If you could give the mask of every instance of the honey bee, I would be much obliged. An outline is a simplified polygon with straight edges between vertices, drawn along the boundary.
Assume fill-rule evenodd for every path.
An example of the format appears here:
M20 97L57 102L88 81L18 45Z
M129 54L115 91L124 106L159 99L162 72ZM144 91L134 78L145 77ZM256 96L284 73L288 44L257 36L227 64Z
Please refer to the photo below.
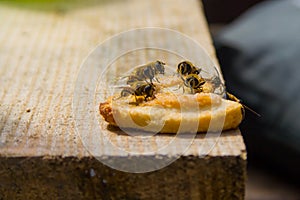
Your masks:
M139 83L135 83L132 87L124 87L121 92L121 97L125 97L130 95L134 95L135 97L136 103L138 102L137 97L138 96L142 96L144 97L144 101L147 101L150 97L151 99L155 98L154 91L155 93L155 86L153 83L149 83L137 82Z
M220 88L221 95L222 93L223 95L226 89L225 86L222 82L220 78L220 76L219 72L215 67L215 70L217 74L218 75L211 77L213 78L207 79L205 80L213 86L213 91L214 93L216 89Z
M218 76L216 76L212 77L213 78L206 80L209 82L213 85L214 88L224 87L224 84L223 84Z
M190 88L191 89L191 93L200 92L204 91L203 90L202 86L204 85L206 81L200 76L196 74L190 74L186 76L184 80L184 84L185 86Z
M157 78L155 76L158 74L164 74L165 72L165 66L164 68L165 63L161 61L155 61L142 66L137 67L134 71L133 70L132 76L139 80L143 80L147 81L147 79L149 79L151 84L153 81L154 78L157 82L159 82Z
M226 92L226 96L228 100L234 101L241 104L242 105L242 109L243 115L244 116L245 111L243 110L247 109L248 110L259 117L262 116L249 107L243 104L241 100L232 94L228 92Z
M182 76L184 76L192 74L196 74L196 75L200 74L201 70L201 68L197 68L194 64L189 61L182 61L184 62L180 62L177 67L177 73L181 75Z

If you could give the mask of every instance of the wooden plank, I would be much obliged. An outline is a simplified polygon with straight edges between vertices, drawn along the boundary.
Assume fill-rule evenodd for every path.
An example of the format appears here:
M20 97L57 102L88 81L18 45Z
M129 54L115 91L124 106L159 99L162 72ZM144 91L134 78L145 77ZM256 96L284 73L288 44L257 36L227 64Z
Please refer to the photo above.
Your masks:
M206 138L202 135L198 135L183 156L170 166L156 172L134 175L110 169L91 156L82 144L80 137L76 133L72 110L72 102L74 87L81 63L96 45L112 35L131 28L154 27L163 27L177 30L189 36L201 44L217 64L215 53L203 13L201 4L195 0L186 1L182 0L162 0L146 1L132 0L128 1L97 2L92 5L78 9L68 9L64 12L43 12L28 8L23 9L9 5L0 5L1 30L0 35L0 81L1 85L0 96L0 152L1 158L0 173L0 197L11 198L23 195L29 198L46 197L44 191L51 191L49 196L67 198L88 196L106 199L110 197L121 198L149 199L156 194L168 198L177 197L181 199L198 199L198 197L213 199L224 197L241 199L244 195L244 188L246 157L245 147L240 132L237 130L226 133L217 138ZM111 132L112 139L118 142L128 141L128 137ZM114 160L120 157L108 150L101 156ZM203 144L209 144L215 143L214 148L203 151ZM4 192L13 185L18 188L19 194L15 191ZM170 141L170 136L161 135L159 141ZM176 157L178 152L173 149L167 154ZM147 155L156 159L163 155ZM43 185L38 191L35 185ZM127 187L136 189L128 192ZM128 179L125 185L119 186Z

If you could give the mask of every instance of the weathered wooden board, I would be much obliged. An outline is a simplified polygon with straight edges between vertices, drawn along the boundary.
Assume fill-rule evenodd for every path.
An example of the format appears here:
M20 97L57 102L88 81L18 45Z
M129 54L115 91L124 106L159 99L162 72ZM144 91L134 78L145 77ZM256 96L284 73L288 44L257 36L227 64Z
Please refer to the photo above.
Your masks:
M175 162L169 166L156 172L141 174L129 174L110 169L91 156L84 147L78 134L76 134L72 105L74 87L81 64L92 49L98 44L114 34L133 28L152 27L162 27L177 30L191 37L203 46L217 65L214 50L200 2L193 0L157 0L149 1L129 0L127 1L94 1L91 5L66 9L40 10L27 6L23 8L13 4L0 4L0 85L0 198L7 199L20 197L35 198L63 197L70 199L88 197L92 198L96 197L120 199L142 199L165 198L192 199L243 198L244 190L246 156L245 147L240 132L236 130L224 133L219 137L206 138L202 135L197 136L188 150ZM128 136L111 133L111 139L120 145L129 141ZM107 149L101 156L110 159L128 158ZM169 135L162 135L150 145L156 147L155 141L160 142L171 140ZM177 148L167 152L167 156L177 156L180 145L184 143L184 137ZM209 143L215 143L212 149L202 150ZM160 156L153 154L154 160Z

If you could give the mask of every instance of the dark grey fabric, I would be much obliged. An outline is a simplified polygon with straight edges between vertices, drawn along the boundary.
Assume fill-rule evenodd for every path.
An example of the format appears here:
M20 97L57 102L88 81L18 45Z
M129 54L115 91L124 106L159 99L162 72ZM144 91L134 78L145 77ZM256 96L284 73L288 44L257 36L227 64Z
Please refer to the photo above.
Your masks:
M245 104L251 107L262 115L259 119L251 116L251 125L248 124L246 115L245 127L251 128L249 132L243 134L253 134L252 143L248 144L253 148L256 148L254 142L258 140L257 144L266 145L270 145L263 148L267 153L272 154L275 148L279 149L284 146L298 155L300 155L300 5L300 1L280 1L268 1L260 4L252 9L230 25L218 35L214 39L218 55L226 82L227 88L243 100ZM299 167L298 158L293 157L292 160ZM270 158L274 157L279 160L276 156L270 155Z

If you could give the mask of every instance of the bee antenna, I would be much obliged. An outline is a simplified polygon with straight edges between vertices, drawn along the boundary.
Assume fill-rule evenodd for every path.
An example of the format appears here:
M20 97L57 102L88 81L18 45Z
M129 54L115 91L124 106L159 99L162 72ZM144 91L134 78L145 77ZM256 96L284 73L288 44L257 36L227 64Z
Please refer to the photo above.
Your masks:
M259 117L261 117L261 115L249 107L243 104L242 104L245 108L254 114Z

